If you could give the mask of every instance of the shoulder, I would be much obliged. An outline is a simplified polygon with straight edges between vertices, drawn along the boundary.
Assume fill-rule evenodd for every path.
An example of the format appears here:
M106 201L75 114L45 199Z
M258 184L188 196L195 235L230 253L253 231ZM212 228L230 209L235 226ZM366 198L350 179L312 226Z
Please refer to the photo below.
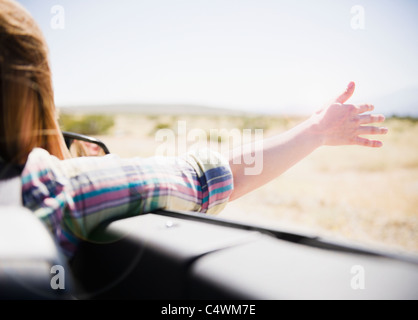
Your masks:
M26 172L39 171L44 170L47 168L52 168L58 165L59 163L59 159L54 156L53 156L47 151L41 148L34 148L30 153L28 157L23 170L23 174Z
M58 169L68 169L72 167L85 167L94 166L101 163L112 161L111 159L115 160L120 159L117 155L112 154L100 157L77 157L64 160L61 160L54 156L50 154L47 150L40 148L36 148L31 151L24 167L30 169L34 167L36 168L41 167L48 167Z
M65 160L61 160L51 154L47 151L41 148L35 148L30 153L22 172L22 177L23 181L37 177L47 175L51 175L55 178L59 178L64 179L79 175L84 172L88 172L101 166L100 163L109 162L110 159L117 159L117 156L112 155L101 157L85 157L73 158Z

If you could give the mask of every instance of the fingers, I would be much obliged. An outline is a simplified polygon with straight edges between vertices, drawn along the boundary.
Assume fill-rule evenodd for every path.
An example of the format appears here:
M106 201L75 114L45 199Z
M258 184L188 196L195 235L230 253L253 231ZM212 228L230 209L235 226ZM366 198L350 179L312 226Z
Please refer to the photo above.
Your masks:
M385 121L385 117L382 115L359 115L357 118L359 122L359 124L365 124L376 123L380 123Z
M356 144L362 146L375 148L379 148L383 146L383 144L381 141L373 140L368 139L360 137L356 137L355 141L353 142Z
M382 135L387 133L388 129L384 127L366 126L360 126L357 131L358 135ZM357 136L354 140L354 143L358 145L363 146L375 148L379 148L383 146L382 142L377 140L373 140Z
M364 104L360 105L343 105L349 108L352 113L359 114L357 118L358 119L360 124L375 123L379 123L384 121L385 119L384 115L380 114L372 115L361 115L360 114L374 110L374 106L371 104Z
M346 90L337 98L336 98L335 102L343 104L353 95L355 88L355 84L354 82L350 82L348 85Z
M375 135L386 134L388 131L388 129L384 127L366 126L360 126L357 132L358 132L359 135Z
M359 114L367 112L372 111L374 110L374 106L371 104L361 104L363 105L359 105L355 106L355 111Z

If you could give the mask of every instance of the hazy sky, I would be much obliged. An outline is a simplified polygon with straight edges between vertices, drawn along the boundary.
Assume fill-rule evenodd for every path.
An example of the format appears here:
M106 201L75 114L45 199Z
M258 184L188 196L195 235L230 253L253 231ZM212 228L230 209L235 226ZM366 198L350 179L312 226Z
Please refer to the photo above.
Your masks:
M369 98L411 86L418 86L418 0L394 0L355 1L343 0L87 0L20 0L22 4L31 12L43 30L50 48L55 93L57 105L113 103L186 103L251 110L290 112L303 106L303 110L310 111L332 98L352 79L358 84L353 102L371 102ZM58 5L65 11L51 11L54 5Z

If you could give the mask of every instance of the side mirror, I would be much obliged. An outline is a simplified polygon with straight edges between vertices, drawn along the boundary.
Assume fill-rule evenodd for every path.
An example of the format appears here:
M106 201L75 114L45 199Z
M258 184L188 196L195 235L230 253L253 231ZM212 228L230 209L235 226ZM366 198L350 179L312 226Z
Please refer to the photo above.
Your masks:
M111 153L107 147L103 142L98 139L80 134L75 133L71 132L63 132L64 139L67 146L70 152L74 157L89 156L101 156Z

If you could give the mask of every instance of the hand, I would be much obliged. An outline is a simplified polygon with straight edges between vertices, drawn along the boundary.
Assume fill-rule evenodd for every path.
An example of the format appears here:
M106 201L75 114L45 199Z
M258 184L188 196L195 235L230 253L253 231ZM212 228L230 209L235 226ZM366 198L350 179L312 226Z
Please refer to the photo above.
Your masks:
M340 95L333 103L326 108L320 110L313 115L311 119L315 124L315 134L319 134L322 138L323 145L337 146L340 145L357 145L369 147L380 147L383 145L381 141L367 139L359 135L370 135L385 134L389 131L387 128L372 126L368 124L384 122L385 118L384 115L362 114L373 110L374 106L370 104L354 105L344 103L354 94L355 82L350 82L345 92Z

